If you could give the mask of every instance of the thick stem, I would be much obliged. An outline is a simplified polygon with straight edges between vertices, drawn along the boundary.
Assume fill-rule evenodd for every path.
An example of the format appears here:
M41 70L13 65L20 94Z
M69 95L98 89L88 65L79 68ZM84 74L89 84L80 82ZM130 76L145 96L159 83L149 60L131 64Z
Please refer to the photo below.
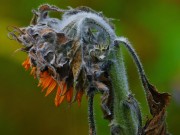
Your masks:
M89 135L96 135L96 130L94 116L94 112L93 105L94 95L92 94L88 96L88 113L89 127Z
M112 135L136 135L140 132L141 126L141 115L139 107L137 102L133 96L132 96L128 86L128 82L126 74L125 66L124 65L122 53L121 48L122 47L118 46L113 48L114 50L110 53L110 57L113 62L112 67L111 65L110 75L112 83L114 94L114 119L111 123L111 131Z

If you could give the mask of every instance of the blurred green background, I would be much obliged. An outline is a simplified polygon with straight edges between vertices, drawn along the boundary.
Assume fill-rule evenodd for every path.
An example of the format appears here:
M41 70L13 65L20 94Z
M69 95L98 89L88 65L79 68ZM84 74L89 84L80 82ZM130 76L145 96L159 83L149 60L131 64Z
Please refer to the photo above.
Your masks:
M7 27L11 25L20 27L29 25L32 15L31 10L37 8L40 4L47 3L56 5L61 8L65 8L69 6L75 7L83 5L88 6L98 11L103 11L104 15L108 17L118 19L114 21L116 28L117 35L128 37L134 46L144 66L146 73L153 84L161 91L166 91L172 94L172 98L170 106L168 107L167 120L169 131L175 135L180 135L179 125L180 126L180 0L135 0L137 1L129 0L64 0L8 0L4 1L0 0L0 135L83 135L88 135L87 114L87 101L84 96L81 107L78 107L77 102L70 107L65 103L56 109L54 102L55 93L45 98L39 87L37 89L37 81L25 71L21 65L22 61L27 57L23 52L13 52L21 46L17 42L9 40L7 36ZM125 59L128 75L130 87L141 105L144 121L145 121L148 113L147 106L144 95L135 66L125 49L124 51ZM97 94L95 107L98 129L98 135L109 135L108 123L102 119L102 114L99 106L100 98Z

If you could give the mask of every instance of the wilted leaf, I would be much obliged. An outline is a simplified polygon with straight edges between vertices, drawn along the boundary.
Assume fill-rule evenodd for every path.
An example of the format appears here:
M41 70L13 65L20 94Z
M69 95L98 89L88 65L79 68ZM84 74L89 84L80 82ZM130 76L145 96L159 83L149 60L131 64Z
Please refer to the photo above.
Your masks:
M146 83L146 88L145 86L147 93L147 100L149 105L150 113L151 113L153 117L149 120L148 119L145 125L143 130L143 134L148 135L165 135L167 134L166 119L166 106L169 104L170 100L170 95L167 93L159 93L155 87L148 82L146 78L145 77Z
M152 119L149 120L148 119L144 128L144 134L147 135L166 135L167 133L165 118L166 117L165 114L166 112L165 107L159 114L155 115Z

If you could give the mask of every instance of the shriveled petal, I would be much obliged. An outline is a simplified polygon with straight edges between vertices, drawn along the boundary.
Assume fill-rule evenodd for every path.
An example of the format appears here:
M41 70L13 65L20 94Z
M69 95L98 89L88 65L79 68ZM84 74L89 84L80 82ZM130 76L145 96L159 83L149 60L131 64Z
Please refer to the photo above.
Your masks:
M35 79L36 77L36 67L32 67L32 69L30 73L30 74L34 76Z
M66 96L67 86L68 85L64 82L62 82L61 84L61 88L63 85L63 88L59 96L60 96L59 99L58 104L59 102L59 105L63 102Z
M65 82L61 82L59 86L58 87L55 99L55 105L58 106L62 103L67 95L68 92L67 91L67 84ZM70 98L70 94L69 96L69 100L72 100ZM72 90L70 89L69 91L72 91L73 89Z
M51 84L54 80L50 77L49 77L45 80L44 81L42 84L42 88L43 87L42 91L44 91L44 89L45 89L51 85Z
M82 97L83 95L83 91L79 91L77 95L77 98L78 106L82 105L81 104Z
M42 72L41 71L40 76L38 87L41 86L43 87L46 81L50 79L50 80L52 79L48 77L50 77L48 73L46 72Z
M59 85L56 93L55 101L55 105L58 106L60 105L59 101L61 92L61 89Z
M63 94L64 96L67 90L67 84L64 82L62 82L61 84L61 88L63 85L62 91L60 95L62 96Z
M30 61L29 56L22 64L22 65L27 71L30 67Z
M65 95L60 95L59 101L59 105L64 101L65 97Z
M66 99L68 103L69 101L69 104L72 100L73 94L73 87L71 87L66 94Z
M55 88L57 84L55 80L54 79L48 88L45 96L48 96Z

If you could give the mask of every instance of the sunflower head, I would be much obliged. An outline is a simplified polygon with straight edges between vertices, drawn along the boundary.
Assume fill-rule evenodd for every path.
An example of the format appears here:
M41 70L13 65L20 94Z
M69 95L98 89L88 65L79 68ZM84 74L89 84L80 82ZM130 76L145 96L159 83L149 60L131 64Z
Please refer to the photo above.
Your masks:
M23 45L22 51L24 51L28 54L28 58L22 64L26 70L31 69L31 74L40 81L39 82L38 86L42 88L42 91L46 91L45 96L49 95L52 91L56 90L55 105L58 106L65 100L69 103L76 101L80 104L82 97L84 93L89 94L88 90L90 87L94 87L98 89L98 84L102 83L108 79L108 76L104 73L108 70L103 67L106 60L107 62L107 55L109 51L110 46L112 43L112 38L113 36L109 33L113 31L112 27L109 24L109 20L96 12L95 11L85 7L80 7L75 9L63 10L58 8L54 6L46 5L41 5L37 11L33 10L34 15L30 25L26 27L22 28L14 27L14 30L10 33L17 41ZM49 11L59 12L63 13L62 20L56 18L52 18L47 15Z

